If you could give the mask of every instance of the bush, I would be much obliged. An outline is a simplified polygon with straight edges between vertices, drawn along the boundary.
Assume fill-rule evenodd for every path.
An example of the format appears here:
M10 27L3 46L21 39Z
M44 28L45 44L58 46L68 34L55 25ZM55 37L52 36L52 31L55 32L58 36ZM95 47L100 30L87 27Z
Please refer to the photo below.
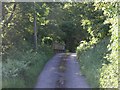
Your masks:
M113 22L113 24L111 30L110 29L112 36L111 37L110 44L108 46L108 50L111 51L110 53L106 54L106 59L111 63L107 65L105 64L103 65L101 69L101 73L100 76L101 74L100 81L100 87L103 87L108 88L106 87L111 88L118 88L118 74L119 76L118 71L118 29L117 31L118 22L116 22L118 18L116 17L114 17Z
M36 82L39 74L43 68L45 64L49 59L51 57L52 53L50 55L50 51L49 54L44 53L46 52L41 51L40 53L36 52L32 52L28 51L27 52L23 52L15 51L17 52L11 54L14 54L10 57L11 56L7 57L7 58L6 62L3 62L3 88L30 88L34 87L34 85Z
M95 87L100 88L118 88L118 53L117 51L118 47L117 38L113 43L112 38L113 37L107 38L109 37L105 37L105 38L95 45L93 46L91 46L85 50L83 48L83 52L79 47L81 46L78 47L77 52L78 60L79 60L82 73L86 76L87 80L92 87L97 88Z
M77 53L78 59L80 63L82 73L86 76L89 83L92 87L105 88L118 88L118 76L120 76L120 74L118 74L118 49L120 49L120 47L118 43L119 38L118 33L120 34L120 31L118 29L118 14L117 9L118 3L99 3L96 5L99 9L103 9L104 7L104 15L107 16L107 17L103 24L100 24L99 29L101 30L99 30L102 36L102 38L98 37L95 38L99 38L99 42L96 42L96 44L90 44L90 42L85 42L87 43L81 44L77 49ZM100 34L97 32L95 33L95 37L96 36ZM98 25L96 22L94 25ZM95 29L96 31L97 31L98 28ZM90 29L90 30L94 30L94 29ZM91 42L94 40L90 40ZM91 33L90 33L91 35L93 34ZM82 45L82 47L80 46ZM94 38L94 35L93 36ZM120 80L119 81L120 83Z

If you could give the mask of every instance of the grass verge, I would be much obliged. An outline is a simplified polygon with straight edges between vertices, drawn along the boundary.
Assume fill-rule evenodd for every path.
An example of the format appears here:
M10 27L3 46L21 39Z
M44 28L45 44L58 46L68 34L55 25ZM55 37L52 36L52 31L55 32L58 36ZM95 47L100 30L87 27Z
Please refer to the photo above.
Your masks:
M52 53L47 54L49 53L47 52L48 53L43 52L37 53L33 52L29 52L21 53L19 51L19 55L16 51L16 54L11 57L10 57L5 61L3 63L3 72L2 87L5 88L33 88L35 85L37 81L37 79L44 66L49 59L52 55Z
M89 48L83 51L78 49L80 48L78 47L77 51L77 55L80 65L81 70L82 72L86 77L89 84L94 88L117 88L118 86L118 61L116 56L118 55L114 53L118 53L116 51L112 52L114 51L107 50L109 49L108 46L110 42L110 39L107 37L105 38L98 43L92 47L92 46ZM113 57L111 56L116 55Z

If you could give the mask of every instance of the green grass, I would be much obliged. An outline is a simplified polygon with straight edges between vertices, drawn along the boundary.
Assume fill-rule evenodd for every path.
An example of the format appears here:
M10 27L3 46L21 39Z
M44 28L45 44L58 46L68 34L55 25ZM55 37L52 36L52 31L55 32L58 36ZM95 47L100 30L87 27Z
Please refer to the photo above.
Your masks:
M37 79L44 66L48 60L49 60L52 55L52 53L48 52L50 53L46 52L48 53L43 52L39 53L31 52L20 53L19 51L19 55L16 51L17 54L13 53L16 54L10 57L8 57L7 61L6 59L7 63L5 62L3 62L3 74L2 87L5 88L31 88L35 87L36 82L37 84ZM19 58L20 57L22 58Z
M3 85L2 88L22 88L20 87L24 88L27 86L25 86L25 82L24 79L17 77L15 78L3 79L2 84Z
M77 51L77 55L80 65L80 67L83 75L84 74L86 76L87 80L91 87L96 88L114 88L118 87L118 82L117 78L118 80L117 63L117 58L116 61L114 59L116 58L112 58L110 59L111 56L106 57L106 55L113 55L113 52L111 52L108 50L108 46L110 42L110 40L107 36L107 38L105 38L95 45L94 45L93 49L92 47L88 48L87 49L83 51L78 49ZM114 62L110 62L111 59Z

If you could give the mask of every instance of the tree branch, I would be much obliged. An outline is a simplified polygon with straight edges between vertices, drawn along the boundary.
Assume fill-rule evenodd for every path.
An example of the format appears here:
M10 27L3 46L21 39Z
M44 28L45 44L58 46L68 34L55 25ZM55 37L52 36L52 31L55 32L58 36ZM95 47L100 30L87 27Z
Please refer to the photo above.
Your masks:
M13 7L12 13L11 14L9 18L4 22L3 27L7 26L10 21L12 20L14 13L14 12L16 8L16 2Z

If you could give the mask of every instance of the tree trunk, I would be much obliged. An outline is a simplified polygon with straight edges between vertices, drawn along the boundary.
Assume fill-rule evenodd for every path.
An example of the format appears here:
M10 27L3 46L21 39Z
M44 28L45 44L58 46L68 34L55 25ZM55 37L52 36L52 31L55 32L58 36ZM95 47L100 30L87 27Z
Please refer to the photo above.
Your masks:
M37 31L36 18L36 12L35 5L35 1L34 4L34 48L36 52L37 48Z

